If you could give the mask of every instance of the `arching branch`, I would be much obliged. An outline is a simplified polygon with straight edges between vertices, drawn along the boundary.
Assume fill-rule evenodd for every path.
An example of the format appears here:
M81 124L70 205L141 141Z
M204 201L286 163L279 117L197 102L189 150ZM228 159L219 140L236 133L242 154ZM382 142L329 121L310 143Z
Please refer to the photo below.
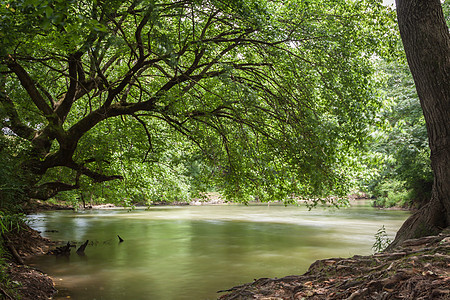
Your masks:
M7 65L10 70L14 72L24 88L27 92L33 102L39 110L43 113L46 118L50 120L53 114L53 110L46 102L38 90L34 82L30 76L24 68L10 55L8 62L7 60Z
M0 90L0 101L10 121L2 120L3 126L10 128L14 133L23 138L27 140L31 140L34 136L35 130L25 125L21 120L17 112L13 102L6 93L2 90Z
M132 116L143 126L146 133L149 146L149 147L145 155L144 156L143 162L145 162L147 158L149 153L153 150L152 139L151 135L147 127L147 124L138 116L134 114Z
M36 186L28 192L28 196L31 198L42 200L46 200L56 195L60 192L74 190L79 188L78 184L73 185L64 183L62 182L49 182L41 185Z

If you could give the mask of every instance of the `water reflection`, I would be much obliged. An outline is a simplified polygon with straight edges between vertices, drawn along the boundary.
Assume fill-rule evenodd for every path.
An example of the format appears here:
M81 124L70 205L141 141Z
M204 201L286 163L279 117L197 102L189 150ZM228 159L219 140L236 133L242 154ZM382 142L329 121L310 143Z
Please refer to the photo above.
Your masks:
M43 232L44 235L52 239L83 242L88 239L92 241L85 250L86 257L77 256L74 251L68 260L47 256L35 259L31 262L54 277L58 288L62 290L61 299L69 295L73 299L216 299L216 291L262 277L279 277L287 275L304 273L309 265L316 259L339 256L344 257L356 254L370 254L376 231L383 225L392 236L407 216L407 212L383 211L360 207L335 211L318 209L310 212L301 207L265 206L231 206L175 207L153 208L149 211L141 210L129 212L122 210L94 211L81 213L65 212L51 212L29 216L34 228L41 231L58 229L58 232ZM121 236L125 241L120 244L116 235Z

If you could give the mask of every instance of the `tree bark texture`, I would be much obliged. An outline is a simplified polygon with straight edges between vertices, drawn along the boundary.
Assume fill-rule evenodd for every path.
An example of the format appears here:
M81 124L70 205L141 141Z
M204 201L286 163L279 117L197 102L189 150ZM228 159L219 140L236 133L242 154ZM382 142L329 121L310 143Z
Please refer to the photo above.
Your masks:
M392 247L399 244L406 239L418 237L437 233L450 225L450 35L444 17L440 0L396 0L398 22L401 36L409 66L412 73L425 118L431 151L431 162L434 175L434 180L432 194L430 201L403 224L394 241Z

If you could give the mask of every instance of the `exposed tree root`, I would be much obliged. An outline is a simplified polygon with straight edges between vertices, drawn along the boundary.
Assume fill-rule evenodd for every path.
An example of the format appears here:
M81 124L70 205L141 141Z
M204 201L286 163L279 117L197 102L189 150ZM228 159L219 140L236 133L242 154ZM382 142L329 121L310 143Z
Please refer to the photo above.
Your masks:
M355 256L351 258L336 258L317 261L311 265L307 273L301 276L289 276L277 279L263 278L221 292L229 292L218 298L223 300L234 299L354 299L450 299L450 230L435 236L405 241L392 252L379 253L371 256Z

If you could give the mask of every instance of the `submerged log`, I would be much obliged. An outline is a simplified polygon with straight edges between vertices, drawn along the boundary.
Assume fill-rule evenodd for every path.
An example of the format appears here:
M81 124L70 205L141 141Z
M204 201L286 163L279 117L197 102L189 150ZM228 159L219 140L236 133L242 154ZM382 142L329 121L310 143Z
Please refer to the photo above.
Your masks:
M70 255L71 247L74 247L74 245L71 245L70 242L66 242L68 243L64 246L58 247L56 249L52 250L49 251L48 254L62 256L62 255L66 256Z
M86 240L86 242L81 245L77 250L76 253L79 255L83 256L84 254L85 249L89 241L90 240Z

